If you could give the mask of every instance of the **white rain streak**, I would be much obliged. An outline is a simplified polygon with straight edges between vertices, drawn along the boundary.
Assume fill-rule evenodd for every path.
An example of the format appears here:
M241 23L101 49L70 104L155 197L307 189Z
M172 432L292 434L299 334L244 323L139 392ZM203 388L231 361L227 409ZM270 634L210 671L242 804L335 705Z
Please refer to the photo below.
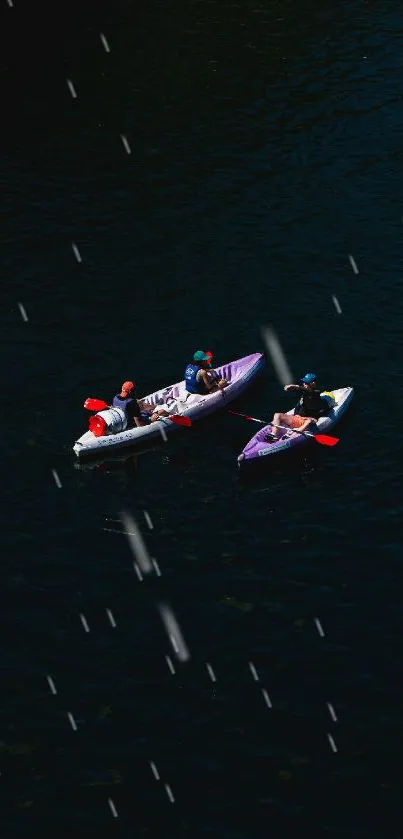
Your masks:
M160 780L160 776L158 772L157 768L154 762L153 761L149 761L149 766L150 764L151 769L156 780Z
M57 691L53 680L48 674L47 679L48 683L51 691L53 695L57 695Z
M269 696L266 690L264 689L262 689L262 694L268 707L271 708L272 708L272 704Z
M333 295L332 296L332 300L338 314L342 314L342 310L337 297Z
M213 682L216 682L217 680L217 679L213 670L212 666L208 663L206 663L206 667L210 677Z
M262 339L269 354L275 371L280 382L284 386L293 382L293 375L288 365L286 358L276 334L272 327L264 326L261 329Z
M116 628L117 625L112 612L110 609L106 609L106 611L107 615L112 627L115 628Z
M118 813L114 803L112 799L110 798L108 798L108 803L112 813L113 817L116 818L118 817Z
M332 721L336 722L337 720L337 716L334 709L333 705L331 703L327 702L327 707L329 711Z
M77 261L77 262L81 263L82 262L82 258L80 254L79 250L77 246L73 241L72 244L72 249Z
M335 754L338 750L337 747L333 738L331 734L329 733L327 733L327 737L332 750Z
M124 147L127 154L131 154L131 150L126 136L124 135L120 135Z
M67 79L67 83L69 90L71 94L73 99L77 98L77 94L75 90L74 86L71 80L69 79Z
M77 725L73 716L71 712L68 712L67 715L72 728L75 732L77 729Z
M141 571L136 562L133 562L133 566L136 573L140 581L143 581L143 575L142 577Z
M118 530L109 528L104 528L103 526L102 530L105 532L110 532L115 533L121 535L125 535L127 534L123 532Z
M255 681L259 681L259 677L257 673L256 669L253 663L252 662L248 662L249 666L249 668Z
M174 674L176 672L172 662L169 656L167 655L166 654L165 658L171 673Z
M164 442L167 442L167 436L166 431L162 422L158 424L159 426L159 430L162 438Z
M325 634L321 624L318 618L315 618L315 621L314 621L318 631L320 637L324 637Z
M21 302L18 302L18 306L23 320L24 322L28 322L28 317L25 308Z
M169 799L171 803L174 803L175 800L170 786L167 784L165 784L165 789L167 793Z
M121 514L121 521L125 531L132 551L143 574L148 574L152 572L153 568L148 552L136 522L131 515L123 511Z
M159 604L160 615L175 652L179 660L183 662L188 660L190 658L190 654L183 637L180 628L170 607L165 604Z
M110 48L107 40L104 34L102 33L100 33L100 37L102 44L104 48L107 53L110 53Z
M173 635L169 635L169 640L170 638L171 643L176 654L179 655L179 648L175 638Z
M143 511L143 514L148 527L149 527L150 530L154 529L154 525L153 524L150 516L148 512L147 511Z
M356 262L354 258L350 253L349 256L349 260L353 270L356 275L360 274L359 273L359 270L357 266Z
M52 474L55 481L56 485L59 489L63 487L62 486L60 479L56 470L52 469Z
M152 558L152 562L156 575L160 577L161 576L161 572L158 565L156 560L154 559L156 558Z
M7 0L8 5L11 9L13 7L13 3L12 0Z
M85 617L81 612L80 614L80 618L84 629L87 633L91 631L90 630L89 626Z

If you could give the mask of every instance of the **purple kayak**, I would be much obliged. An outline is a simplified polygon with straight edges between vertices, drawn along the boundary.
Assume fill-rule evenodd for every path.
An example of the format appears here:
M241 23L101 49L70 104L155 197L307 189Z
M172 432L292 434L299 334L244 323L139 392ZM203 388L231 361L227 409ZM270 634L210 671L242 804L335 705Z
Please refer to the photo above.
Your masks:
M312 438L306 435L290 430L280 432L281 436L273 442L269 439L270 425L266 425L254 435L237 458L239 468L257 462L265 458L276 456L303 446L310 442ZM334 397L333 408L327 416L321 418L316 422L315 433L320 434L325 433L333 427L341 418L351 403L354 393L353 388L347 387L332 391L330 395ZM293 414L294 409L290 409L287 414Z

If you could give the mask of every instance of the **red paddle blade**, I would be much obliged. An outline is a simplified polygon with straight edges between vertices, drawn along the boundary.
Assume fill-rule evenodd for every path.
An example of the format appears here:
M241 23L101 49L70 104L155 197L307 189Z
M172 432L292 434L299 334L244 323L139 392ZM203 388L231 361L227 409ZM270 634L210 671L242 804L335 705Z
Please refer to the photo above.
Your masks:
M91 411L97 411L105 409L109 407L106 402L96 399L91 398L87 398L84 404L84 408Z
M189 427L193 424L192 423L191 419L188 417L178 415L176 416L169 416L169 420L175 424L181 425L182 426Z
M325 435L314 435L317 442L325 446L332 446L336 445L339 441L339 438L329 436Z

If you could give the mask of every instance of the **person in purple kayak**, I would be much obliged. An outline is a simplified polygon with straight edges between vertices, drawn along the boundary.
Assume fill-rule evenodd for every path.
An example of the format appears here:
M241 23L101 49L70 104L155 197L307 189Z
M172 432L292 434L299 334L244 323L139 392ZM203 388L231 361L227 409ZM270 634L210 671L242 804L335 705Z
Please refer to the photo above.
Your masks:
M313 373L308 373L300 380L300 384L289 384L284 387L284 391L298 394L300 398L294 410L294 414L280 413L275 413L272 422L269 438L277 439L284 431L280 428L274 426L283 426L300 431L304 431L313 423L322 416L326 416L330 411L332 406L331 399L321 394L321 391L316 388L317 375Z

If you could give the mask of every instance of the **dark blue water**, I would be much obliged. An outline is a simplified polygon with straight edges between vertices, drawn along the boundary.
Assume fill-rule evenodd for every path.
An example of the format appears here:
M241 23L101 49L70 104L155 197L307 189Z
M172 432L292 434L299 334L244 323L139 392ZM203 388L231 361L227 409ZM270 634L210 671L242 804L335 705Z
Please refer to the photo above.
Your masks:
M3 409L2 692L0 728L1 836L5 839L43 835L240 839L301 836L398 839L401 822L402 636L401 354L402 210L402 14L393 2L195 2L103 3L49 8L17 1L2 8L2 283ZM135 378L142 394L179 379L191 352L210 347L218 363L263 349L260 326L274 325L296 378L313 367L326 389L354 385L356 401L333 449L311 448L302 457L243 481L235 458L257 427L224 412L176 435L159 449L101 469L79 470L70 447L89 421L81 406L88 395L108 399L124 379ZM123 508L135 517L162 573L139 582L117 517ZM238 409L262 418L289 407L269 361L263 379L238 401ZM158 612L160 601L172 606L192 657L184 664L177 661ZM149 531L143 512L148 511L155 528ZM71 243L75 242L83 260L76 262Z

